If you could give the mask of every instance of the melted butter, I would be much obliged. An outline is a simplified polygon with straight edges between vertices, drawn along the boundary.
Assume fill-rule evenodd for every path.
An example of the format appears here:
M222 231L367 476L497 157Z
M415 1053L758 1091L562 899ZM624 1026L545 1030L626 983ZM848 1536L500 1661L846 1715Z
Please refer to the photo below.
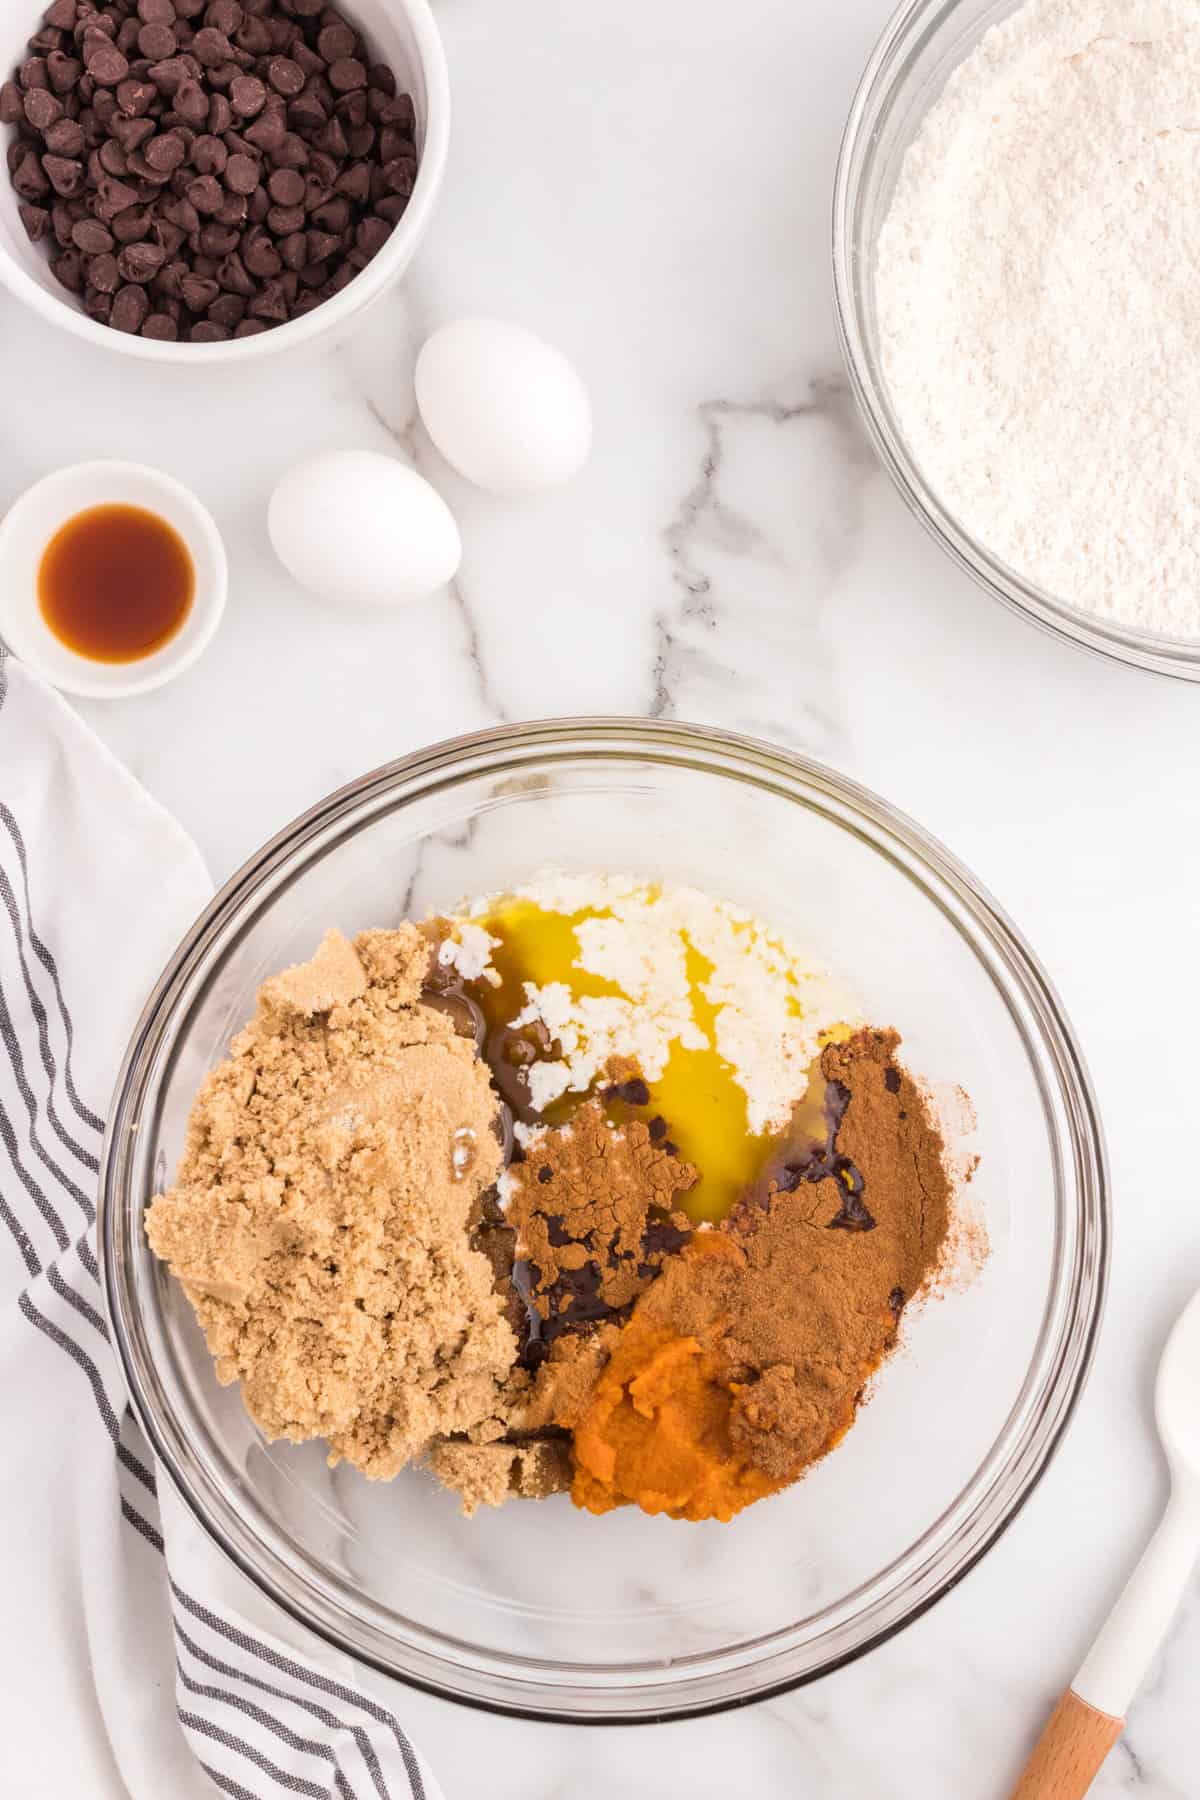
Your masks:
M701 1180L679 1203L695 1221L718 1221L761 1174L778 1137L749 1130L746 1094L716 1047L717 1010L704 991L714 972L713 964L684 935L691 1014L707 1040L705 1047L690 1049L675 1039L660 1078L650 1084L650 1105L637 1108L615 1102L613 1117L663 1117L681 1157L699 1167ZM569 914L550 912L529 901L507 901L474 920L499 941L491 960L500 985L469 984L486 1020L488 1044L493 1046L526 1003L526 984L563 983L575 999L606 996L630 999L616 983L580 968L577 929L587 919L612 917L608 908L585 909ZM588 1095L571 1093L554 1102L540 1117L553 1126L565 1122ZM821 1104L813 1099L814 1135ZM790 1002L799 1014L800 1002L791 995Z

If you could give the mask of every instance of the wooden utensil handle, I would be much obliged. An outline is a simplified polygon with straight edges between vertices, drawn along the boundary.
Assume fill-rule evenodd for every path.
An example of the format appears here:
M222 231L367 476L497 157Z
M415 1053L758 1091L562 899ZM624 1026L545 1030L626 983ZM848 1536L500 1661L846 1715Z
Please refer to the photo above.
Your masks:
M1058 1702L1012 1794L1011 1800L1082 1800L1110 1750L1123 1729L1124 1720L1096 1710L1069 1688Z

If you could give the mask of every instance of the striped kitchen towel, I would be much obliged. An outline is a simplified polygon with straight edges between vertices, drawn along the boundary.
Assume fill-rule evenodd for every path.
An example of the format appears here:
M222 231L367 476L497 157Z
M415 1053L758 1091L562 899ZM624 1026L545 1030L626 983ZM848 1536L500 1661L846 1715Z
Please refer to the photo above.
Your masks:
M391 1709L361 1687L354 1667L280 1614L212 1548L165 1483L159 1490L150 1452L126 1404L103 1313L95 1248L95 1187L106 1106L123 1049L149 988L212 889L196 848L52 691L0 652L0 1281L0 1379L6 1440L0 1450L0 1532L6 1567L0 1609L0 1790L7 1800L189 1800L218 1793L244 1800L439 1800L439 1789Z

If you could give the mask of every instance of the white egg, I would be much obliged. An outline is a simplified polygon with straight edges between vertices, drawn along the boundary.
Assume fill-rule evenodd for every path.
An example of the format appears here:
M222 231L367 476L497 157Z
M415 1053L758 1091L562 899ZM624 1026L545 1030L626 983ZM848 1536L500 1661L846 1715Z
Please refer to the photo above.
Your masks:
M437 448L451 465L472 482L496 494L516 496L567 482L588 456L592 438L592 415L587 389L566 356L519 325L488 318L470 318L437 329L421 349L415 372L416 396L423 422Z
M369 451L349 450L324 453L298 464L284 475L271 496L268 512L268 533L278 557L297 582L320 597L356 604L385 604L423 598L452 579L461 561L461 543L457 525L447 505L427 481L393 457Z

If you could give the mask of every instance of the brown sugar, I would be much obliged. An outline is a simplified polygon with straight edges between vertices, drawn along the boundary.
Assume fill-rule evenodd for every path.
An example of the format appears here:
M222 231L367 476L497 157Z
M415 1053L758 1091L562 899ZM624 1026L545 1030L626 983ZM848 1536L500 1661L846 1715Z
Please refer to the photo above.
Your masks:
M431 949L413 926L347 939L331 931L313 960L264 983L254 1019L196 1096L175 1185L152 1202L145 1223L151 1246L184 1284L225 1383L239 1381L246 1406L269 1438L328 1438L331 1463L346 1459L372 1477L388 1478L447 1434L503 1432L501 1392L517 1352L486 1258L470 1248L467 1218L500 1169L496 1100L474 1048L443 1015L419 1001Z
M639 1300L575 1432L575 1502L597 1513L628 1501L675 1517L728 1519L748 1503L795 1479L836 1444L853 1421L864 1385L895 1342L901 1308L933 1280L946 1244L952 1196L941 1135L914 1081L895 1060L896 1033L866 1030L822 1053L819 1072L826 1085L827 1142L780 1151L760 1191L747 1196L717 1231L698 1233Z
M561 1438L522 1444L506 1442L475 1444L468 1441L439 1441L429 1452L429 1467L441 1484L459 1494L462 1512L470 1518L481 1505L499 1506L511 1498L544 1499L569 1488L573 1474L569 1440Z

